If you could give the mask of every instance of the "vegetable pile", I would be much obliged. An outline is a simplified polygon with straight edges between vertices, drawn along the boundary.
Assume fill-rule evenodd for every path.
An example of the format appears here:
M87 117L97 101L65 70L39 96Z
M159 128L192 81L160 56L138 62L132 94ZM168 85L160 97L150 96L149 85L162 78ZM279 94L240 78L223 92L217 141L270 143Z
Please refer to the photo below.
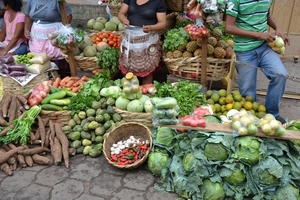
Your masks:
M236 137L231 134L217 133L210 134L205 132L197 131L190 131L189 133L179 134L174 130L170 134L170 129L163 131L164 138L161 131L158 127L153 134L153 148L149 155L147 166L149 170L153 175L161 177L163 188L159 188L171 192L175 192L181 196L188 199L235 199L239 200L246 199L299 199L299 191L300 185L299 178L299 169L300 163L299 158L300 152L300 148L290 141L277 140L268 138L260 138L249 136Z

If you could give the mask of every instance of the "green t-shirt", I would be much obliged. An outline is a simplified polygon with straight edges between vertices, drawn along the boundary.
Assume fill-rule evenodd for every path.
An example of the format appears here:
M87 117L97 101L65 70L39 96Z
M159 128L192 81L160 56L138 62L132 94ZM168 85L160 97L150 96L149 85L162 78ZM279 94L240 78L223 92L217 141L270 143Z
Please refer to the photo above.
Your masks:
M227 4L226 14L230 15L236 18L236 26L242 29L257 32L267 32L267 18L269 10L272 6L273 0L229 0ZM256 48L261 45L264 41L259 39L242 37L238 36L234 36L234 51L247 51L252 50Z

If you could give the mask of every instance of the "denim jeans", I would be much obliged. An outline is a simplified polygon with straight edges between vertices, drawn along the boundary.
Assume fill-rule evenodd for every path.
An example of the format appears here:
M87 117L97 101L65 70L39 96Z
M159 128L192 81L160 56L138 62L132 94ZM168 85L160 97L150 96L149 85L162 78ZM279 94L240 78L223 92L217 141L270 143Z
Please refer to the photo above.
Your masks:
M24 43L21 43L19 47L15 50L15 53L18 55L23 55L28 53L29 51L28 50L28 46L26 42L22 42Z
M288 72L286 71L285 67L282 62L277 53L272 50L268 45L266 41L265 43L253 50L244 52L235 52L236 54L237 61L235 65L239 78L238 83L240 92L242 96L250 95L254 97L255 101L257 101L257 94L256 96L257 88L257 69L260 69L269 80L269 84L267 89L267 93L265 101L265 105L267 112L272 114L276 117L280 115L279 108L280 102L284 92L286 84ZM274 72L285 76L281 76L270 72ZM251 66L259 67L257 68L249 67Z

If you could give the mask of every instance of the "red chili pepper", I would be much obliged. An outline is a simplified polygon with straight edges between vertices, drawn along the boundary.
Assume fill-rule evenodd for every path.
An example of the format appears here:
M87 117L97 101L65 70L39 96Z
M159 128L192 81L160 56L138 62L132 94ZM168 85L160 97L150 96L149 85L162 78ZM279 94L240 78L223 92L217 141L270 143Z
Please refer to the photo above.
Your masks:
M116 162L118 159L116 155L112 154L111 157L111 161Z

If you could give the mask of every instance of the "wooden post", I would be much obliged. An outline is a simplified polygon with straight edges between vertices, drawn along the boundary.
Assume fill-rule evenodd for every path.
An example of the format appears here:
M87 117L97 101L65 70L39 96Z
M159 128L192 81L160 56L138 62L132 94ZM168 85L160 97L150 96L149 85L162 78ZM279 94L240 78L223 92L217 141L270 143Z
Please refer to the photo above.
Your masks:
M76 76L76 67L74 55L73 48L67 48L68 58L69 63L70 67L70 70L71 76ZM67 23L67 13L66 9L65 0L61 0L63 1L59 1L60 10L62 22L65 25L67 25L68 21Z
M206 78L207 74L207 37L203 37L202 40L202 44L201 61L201 78L202 92L206 92L207 88L207 76Z

